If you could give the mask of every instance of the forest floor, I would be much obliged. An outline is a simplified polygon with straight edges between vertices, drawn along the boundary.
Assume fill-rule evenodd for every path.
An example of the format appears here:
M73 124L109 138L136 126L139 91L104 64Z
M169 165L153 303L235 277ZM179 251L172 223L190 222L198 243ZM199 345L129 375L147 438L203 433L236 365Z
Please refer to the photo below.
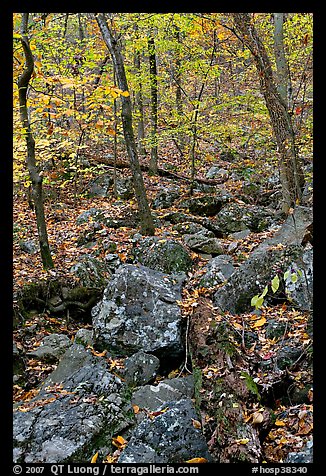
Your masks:
M35 214L28 205L27 194L22 190L14 196L14 247L13 252L14 292L30 282L46 281L49 277L71 279L69 270L77 261L81 254L89 253L88 249L77 245L77 241L85 225L76 225L77 217L83 212L93 207L107 210L112 217L131 216L137 212L137 204L135 198L117 202L116 198L90 198L78 195L76 200L74 184L72 182L64 188L56 187L56 199L45 199L45 211L50 245L52 249L55 269L47 271L43 270L39 254L28 254L22 251L19 245L20 240L37 240L37 232ZM301 447L311 436L313 429L312 421L313 397L312 389L309 394L310 403L285 406L281 399L276 404L275 411L277 418L274 426L266 438L263 449L265 461L272 463L283 461L287 453ZM226 316L234 328L241 332L244 325L257 331L262 349L260 353L265 355L266 360L273 353L276 342L265 337L264 322L268 319L275 318L296 323L296 337L303 345L309 345L310 340L306 330L308 315L283 304L264 308L264 320L257 320L257 316L250 313L239 316ZM58 316L35 312L24 324L25 328L37 324L37 334L24 339L19 331L15 331L14 336L16 344L28 352L37 347L45 336L54 333L62 333L73 339L78 329L88 327L84 323ZM27 364L28 384L24 387L14 385L14 401L28 401L36 394L38 384L57 366L53 364L44 364L34 359L29 359ZM196 284L204 272L203 268L209 262L199 254L191 252L194 263L194 269L189 275L183 294L185 314L201 295L210 299L213 290L200 290ZM132 247L132 236L139 230L132 228L124 227L116 229L109 228L106 236L117 244L116 252L122 262L126 262ZM252 233L240 241L235 258L239 264L248 257L251 251L273 232ZM171 185L171 179L143 174L149 201L153 199L158 191ZM291 378L304 387L313 380L309 369L301 368L291 373ZM223 186L235 195L242 187L240 181L228 180ZM164 232L170 232L174 239L180 239L171 226L156 230L155 234L159 236ZM247 413L249 419L260 411L260 407L253 407L248 404ZM78 190L83 190L91 178L87 176L78 182ZM189 182L178 181L187 197L189 194ZM181 164L177 156L171 158L171 163L179 172ZM208 163L197 174L204 178L208 168L216 164ZM271 375L257 375L255 376L267 385ZM97 251L97 258L104 257L105 251L95 246L91 252ZM177 209L155 210L159 217ZM230 170L234 165L229 162L224 164L219 162L219 167L225 165ZM233 239L223 239L227 246ZM175 369L176 375L183 369Z

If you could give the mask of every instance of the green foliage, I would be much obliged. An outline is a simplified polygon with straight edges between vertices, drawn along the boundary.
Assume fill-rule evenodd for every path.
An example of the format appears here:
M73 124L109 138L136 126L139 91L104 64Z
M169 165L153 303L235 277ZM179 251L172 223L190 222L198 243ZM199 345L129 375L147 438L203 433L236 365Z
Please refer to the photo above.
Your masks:
M282 277L285 283L289 281L293 283L297 282L299 277L302 277L302 272L299 268L296 272L287 270L280 279L280 277L277 273L270 282L270 287L274 295L278 291L281 283ZM265 296L267 295L269 289L269 285L266 285L262 293L256 295L252 297L251 302L251 306L255 307L256 310L261 308L263 305Z

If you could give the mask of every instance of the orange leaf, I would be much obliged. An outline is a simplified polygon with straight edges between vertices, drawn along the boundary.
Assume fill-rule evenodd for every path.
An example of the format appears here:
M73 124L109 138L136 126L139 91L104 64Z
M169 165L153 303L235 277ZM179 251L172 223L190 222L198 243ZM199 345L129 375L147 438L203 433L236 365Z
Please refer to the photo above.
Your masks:
M276 420L275 423L275 425L281 427L281 426L285 426L286 424L284 421L280 420Z
M252 327L255 328L263 326L266 322L266 318L264 317L262 317L262 318L255 322Z
M96 463L98 456L98 454L100 453L96 452L91 459L90 463L91 462L92 463Z
M184 462L188 463L207 463L208 461L204 458L193 458Z
M137 405L132 405L133 409L135 414L138 414L140 410L140 407Z
M120 449L121 448L125 446L126 446L127 442L123 437L119 435L115 438L112 438L112 444L115 446Z

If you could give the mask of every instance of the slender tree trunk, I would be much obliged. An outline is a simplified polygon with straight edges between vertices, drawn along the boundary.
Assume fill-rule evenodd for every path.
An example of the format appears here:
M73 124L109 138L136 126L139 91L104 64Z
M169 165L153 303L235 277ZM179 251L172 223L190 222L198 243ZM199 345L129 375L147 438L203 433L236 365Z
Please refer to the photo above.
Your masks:
M153 219L148 202L142 174L138 158L136 145L133 132L132 119L132 110L130 96L121 96L122 106L122 120L124 135L132 173L135 195L137 200L140 219L141 233L148 235L154 235L155 229ZM126 77L123 59L120 48L107 23L104 13L96 13L95 17L105 42L111 54L119 88L123 91L128 91L128 85Z
M233 17L236 28L239 33L244 44L251 52L253 56L259 76L261 90L269 113L274 134L277 144L280 157L279 163L280 175L282 187L282 208L283 212L287 213L289 209L301 200L304 179L301 165L299 161L295 141L295 137L291 117L288 112L287 105L284 101L277 88L272 69L271 63L264 46L254 26L248 13L230 13Z
M41 257L44 269L49 269L54 267L49 245L45 217L43 201L42 178L38 172L35 156L35 141L32 134L28 115L27 102L27 91L32 74L34 70L34 59L31 51L27 34L28 20L29 13L22 13L21 42L25 56L25 68L18 80L19 95L20 115L22 126L25 134L27 149L27 166L32 186L32 196L34 203L38 233L40 247Z
M180 31L179 27L175 25L174 28L174 35L177 42L178 46L175 53L175 72L173 76L176 84L175 98L176 102L176 107L178 115L178 126L180 127L183 122L183 114L182 91L182 76L181 67L182 65L180 48L182 43L181 38ZM185 136L183 132L179 130L178 135L179 148L183 152L185 145Z
M193 106L192 125L191 127L192 133L190 152L191 168L191 178L190 193L192 196L194 190L196 169L195 166L195 153L197 141L197 126L199 114L199 110L204 90L209 72L213 63L214 58L216 49L216 44L215 31L214 36L213 46L211 54L210 63L205 73L205 75L199 91L197 99Z
M284 24L285 18L284 13L274 13L274 49L278 82L277 87L279 93L283 100L286 105L288 111L292 110L293 100L292 90L291 83L290 72L287 60L286 60L284 44Z
M141 70L141 55L139 50L135 48L134 57L134 63L135 73L137 77L138 81L137 88L135 95L136 110L138 118L137 125L137 141L138 151L139 155L144 156L146 155L146 151L143 143L145 136L144 118L143 95L142 91ZM138 34L138 26L136 23L134 27L137 36Z
M157 73L157 67L155 47L155 42L152 33L149 34L148 41L149 60L150 78L151 102L151 113L150 117L151 129L150 135L151 147L151 154L149 168L150 166L150 173L157 174L158 166L158 158L157 135L158 109L158 96Z

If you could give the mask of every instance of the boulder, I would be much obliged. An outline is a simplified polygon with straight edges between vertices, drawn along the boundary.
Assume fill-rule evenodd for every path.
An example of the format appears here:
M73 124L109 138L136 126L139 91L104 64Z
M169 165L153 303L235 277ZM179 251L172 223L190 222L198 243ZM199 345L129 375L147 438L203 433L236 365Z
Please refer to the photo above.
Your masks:
M94 342L93 341L93 332L91 329L81 328L76 332L75 336L74 343L83 345L85 347L89 346L93 347Z
M125 382L129 385L136 386L140 386L145 384L153 380L156 376L158 370L160 366L160 362L158 358L152 354L148 354L143 351L139 351L134 354L125 360L125 366L124 370L123 375Z
M95 346L98 348L107 350L121 356L129 356L140 350L148 353L152 353L163 360L166 364L180 358L183 354L184 350L181 334L182 326L181 312L177 301L181 300L181 283L175 282L172 277L144 266L125 264L118 268L105 290L102 301L92 309Z
M89 191L88 193L90 197L106 197L110 195L109 190L113 185L114 181L113 176L113 174L102 174L90 182L89 187Z
M40 346L35 349L31 351L27 354L29 358L34 358L48 362L57 362L60 358L65 352L72 344L71 340L67 336L63 334L58 334L54 333L47 336L42 340Z
M62 463L88 461L98 451L103 458L109 451L113 451L111 444L113 436L131 424L132 408L123 400L124 384L117 377L109 372L106 360L93 355L82 346L73 344L63 356L57 368L49 375L37 396L27 403L16 405L13 418L13 429L14 463Z
M106 263L88 254L85 254L78 258L78 262L70 268L70 273L74 274L79 280L81 286L86 287L103 287L108 280L111 275L111 271L107 268Z
M287 276L285 280L285 292L290 302L300 309L305 311L307 310L311 310L313 306L313 250L312 248L306 249L301 257L293 262L286 271L287 272Z
M313 211L311 207L296 206L293 213L288 216L280 228L276 231L272 237L264 241L257 247L255 249L253 253L257 254L271 247L280 243L288 245L292 244L301 245L304 239L307 229L313 222Z
M190 222L186 222L184 223L180 223L173 225L172 229L177 231L181 234L188 234L190 235L199 234L206 237L210 238L214 238L215 234L211 231L206 228L202 225L198 223Z
M192 260L187 250L177 241L165 238L153 237L148 237L135 240L134 245L133 253L135 261L154 270L160 271L166 273L187 273L192 267Z
M194 458L205 458L208 462L212 461L205 439L202 433L201 429L195 427L193 422L199 418L194 409L192 402L189 398L187 398L177 401L167 401L156 411L165 410L153 419L147 419L142 421L134 431L127 446L122 452L117 463L183 463L188 460Z
M226 169L218 167L219 166L212 166L207 172L206 174L206 178L209 179L214 179L228 176L228 172Z
M19 246L22 251L27 253L30 254L36 254L39 250L39 246L35 240L20 240L19 242Z
M124 177L122 176L117 176L116 183L116 193L119 199L120 198L126 200L126 199L130 199L134 194L133 181L131 176Z
M262 293L266 285L270 283L271 279L277 274L281 276L292 262L297 260L303 254L303 249L301 246L291 245L280 247L271 247L259 253L253 252L250 256L229 278L226 284L217 290L214 296L214 304L223 312L237 313L248 312L251 308L251 299L256 295ZM267 295L264 300L268 300Z
M313 441L311 440L307 442L307 443L302 450L302 451L288 453L288 454L284 462L284 463L295 464L304 464L313 463Z
M17 346L17 345L13 340L13 383L16 384L24 384L25 382L26 359L23 350Z
M182 208L188 209L190 213L197 215L206 216L215 216L221 209L223 205L231 200L232 196L226 189L220 188L215 195L206 195L198 197L194 197L183 201L180 205L181 209Z
M153 201L152 206L153 209L165 209L171 207L176 200L180 197L180 189L175 187L171 188L170 188L162 190L158 193Z
M223 246L221 242L218 238L213 238L204 236L200 234L185 234L183 237L185 244L191 249L195 251L213 255L223 254L224 252Z
M78 216L76 221L77 225L80 225L91 221L96 222L96 221L102 223L105 221L105 211L100 209L96 208L93 207L83 212Z
M221 255L215 257L208 263L206 272L203 276L200 281L200 286L208 288L213 287L226 281L229 279L236 269L233 265L233 259L228 255L221 254Z
M162 381L157 385L146 385L141 387L134 392L131 399L132 404L136 405L142 408L152 411L156 410L160 407L167 401L178 401L186 397L193 398L194 386L193 376L178 378L170 379L166 379Z
M224 235L249 229L250 231L257 232L263 231L272 225L275 221L276 217L273 211L265 207L261 207L253 205L236 203L227 203L220 211L214 221Z

